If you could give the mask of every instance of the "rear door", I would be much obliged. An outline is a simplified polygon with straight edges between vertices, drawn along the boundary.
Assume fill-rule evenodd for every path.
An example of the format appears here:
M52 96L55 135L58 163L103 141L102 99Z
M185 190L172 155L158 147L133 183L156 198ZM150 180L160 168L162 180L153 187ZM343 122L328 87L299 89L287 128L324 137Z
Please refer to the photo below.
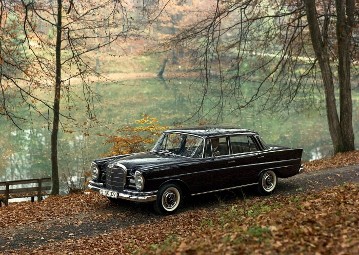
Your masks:
M201 190L203 192L203 188L209 191L212 190L219 190L250 184L254 184L258 182L258 177L265 164L265 158L256 141L251 134L242 134L238 135L215 137L208 139L205 149L205 156L202 175L204 178L198 181L199 186L197 191Z
M202 162L195 167L190 166L193 174L188 182L190 183L190 188L193 193L203 193L227 188L231 186L231 177L228 171L233 167L235 162L231 159L229 144L229 140L228 136L222 136L220 137L213 137L206 139L204 154L204 158L200 161Z
M228 175L232 178L231 186L237 186L252 184L258 182L258 176L260 172L263 168L263 164L265 160L264 156L257 143L254 137L250 134L241 134L237 135L234 135L229 138L229 142L231 154L231 171L228 171Z

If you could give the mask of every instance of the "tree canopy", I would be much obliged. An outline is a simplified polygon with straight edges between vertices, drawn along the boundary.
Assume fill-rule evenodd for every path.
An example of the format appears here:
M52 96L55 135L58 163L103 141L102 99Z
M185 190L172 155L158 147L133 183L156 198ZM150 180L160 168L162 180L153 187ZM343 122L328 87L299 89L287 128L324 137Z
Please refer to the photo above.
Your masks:
M122 2L109 0L100 3L93 1L78 2L61 0L49 1L22 0L9 2L5 0L1 0L1 40L0 49L1 63L0 75L2 93L0 99L1 104L0 113L8 117L19 127L17 120L26 118L18 113L14 103L26 105L47 120L51 129L51 151L53 194L59 194L59 184L57 151L60 116L73 120L70 108L66 113L59 107L63 98L72 104L76 104L74 98L82 98L86 103L88 118L93 118L93 105L95 94L92 89L88 78L89 74L98 75L91 58L87 58L87 54L109 45L113 42L128 35L130 24L127 19L126 9ZM82 81L82 94L75 94L72 89L71 83L76 77ZM53 101L41 97L34 93L35 89L47 91L53 90ZM39 102L47 108L47 112L40 110L38 106Z
M183 29L171 39L172 45L180 45L192 53L193 61L201 68L203 80L203 102L208 93L215 88L218 92L217 110L222 111L227 98L235 98L237 103L229 107L234 111L252 104L258 104L261 98L261 109L282 110L298 98L307 100L304 106L311 107L316 103L316 94L320 93L324 95L327 112L328 124L335 152L354 150L354 138L352 124L351 71L357 71L358 52L358 4L354 0L344 1L272 1L268 0L254 1L248 0L226 1L211 1L213 8L196 22Z

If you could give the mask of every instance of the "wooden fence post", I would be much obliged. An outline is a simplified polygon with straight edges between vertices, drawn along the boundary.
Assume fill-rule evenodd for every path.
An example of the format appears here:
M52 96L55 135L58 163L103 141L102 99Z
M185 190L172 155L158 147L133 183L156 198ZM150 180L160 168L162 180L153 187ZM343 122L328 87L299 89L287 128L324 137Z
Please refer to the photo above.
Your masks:
M4 200L5 206L8 206L9 194L9 185L10 187L9 182L6 182L5 198L5 202Z
M38 201L39 203L42 199L42 193L41 195L42 187L42 179L38 179Z
M30 197L32 202L34 202L36 197L38 198L38 201L42 201L44 194L48 195L47 191L51 190L51 186L45 184L44 186L42 182L48 183L47 182L51 181L51 178L38 178L36 179L20 180L0 182L1 189L0 192L1 195L0 200L0 207L4 203L6 207L9 203L9 199L17 197ZM15 187L12 185L27 185L30 187Z

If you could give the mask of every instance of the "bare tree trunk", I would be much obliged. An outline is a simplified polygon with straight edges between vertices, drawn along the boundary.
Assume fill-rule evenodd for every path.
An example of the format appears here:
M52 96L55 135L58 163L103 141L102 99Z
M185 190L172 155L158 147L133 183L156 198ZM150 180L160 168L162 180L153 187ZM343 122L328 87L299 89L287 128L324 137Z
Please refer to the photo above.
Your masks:
M60 107L61 85L61 51L62 29L62 0L57 0L58 6L57 5L58 10L57 15L57 26L56 49L56 63L55 92L53 110L53 124L51 138L51 152L52 174L52 190L51 195L59 195L59 185L58 152L58 133L59 127Z
M338 43L338 53L339 63L338 68L340 96L340 124L343 142L340 151L350 151L355 149L354 140L354 135L352 121L352 101L350 75L350 64L351 41L352 29L354 25L354 20L355 0L350 0L344 1L340 0L336 0L337 18L336 30Z
M319 24L317 18L316 8L314 0L305 0L306 13L311 37L312 43L316 57L319 63L325 92L328 125L334 148L334 153L354 150L354 139L352 123L352 105L350 81L350 63L348 47L350 43L350 38L343 39L342 30L346 25L341 23L339 16L337 22L338 44L338 49L341 56L339 58L339 67L340 107L340 119L337 111L332 70L331 70L329 54L327 44L323 39L326 37L320 30ZM338 17L340 11L338 8ZM340 5L341 3L336 4Z
M32 1L24 0L12 2L7 0L0 0L0 23L1 27L0 54L0 116L5 115L16 127L20 128L14 119L26 120L28 116L23 117L22 108L16 109L20 102L28 107L31 113L33 110L49 122L48 116L44 115L35 103L39 102L52 111L51 144L51 171L53 188L51 193L55 195L60 193L58 146L58 139L60 120L61 116L74 121L70 114L64 116L60 110L63 82L62 69L67 68L72 71L67 78L69 81L74 78L81 78L83 82L83 98L87 105L88 113L92 119L94 96L93 91L87 80L88 75L96 73L89 64L90 60L84 56L91 52L96 51L109 45L120 38L125 38L131 29L127 16L125 5L120 1L107 0L103 1L90 0L86 1L65 1L61 0L53 1ZM48 104L47 100L38 97L36 92L38 88L49 87L49 79L53 80L54 93L53 104ZM53 40L50 36L46 36L39 26L56 27L56 41L54 46ZM7 22L6 15L11 15L13 18ZM62 55L62 49L71 54ZM63 12L67 10L66 18L63 18ZM66 27L67 34L63 37L63 32ZM22 47L17 43L23 40ZM55 49L55 61L52 55ZM70 95L71 89L65 91ZM119 28L122 22L122 29Z
M163 62L160 70L157 75L157 77L161 78L162 79L163 79L163 75L165 71L166 65L168 61L167 57Z

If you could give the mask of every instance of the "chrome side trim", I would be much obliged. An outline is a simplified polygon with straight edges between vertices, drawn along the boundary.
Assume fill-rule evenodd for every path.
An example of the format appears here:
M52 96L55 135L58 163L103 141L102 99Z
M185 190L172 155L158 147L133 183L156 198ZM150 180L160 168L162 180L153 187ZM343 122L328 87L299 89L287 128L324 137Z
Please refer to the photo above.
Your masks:
M269 161L260 163L256 163L243 165L239 165L227 167L223 167L219 168L211 169L203 171L189 172L181 174L175 175L176 176L171 176L171 178L180 178L180 177L194 174L208 172L220 171L224 170L229 169L241 168L254 166L261 165L270 164L272 165L278 163L288 163L288 161L296 160L300 160L298 159L288 159L290 160L275 161L271 162ZM270 167L261 170L273 169L284 168L292 167L293 166L291 163L290 165L286 165ZM151 179L152 180L164 179L162 178L164 177L160 177ZM185 165L184 163L182 166Z
M99 189L99 188L104 186L104 184L99 182L94 182L92 179L89 183L88 187L91 189Z
M112 191L117 193L119 199L122 199L130 201L141 202L149 202L156 201L157 197L157 191L145 192L141 192L129 190L126 190L126 189L120 192L107 189L95 186L90 182L91 183L87 186L91 189L97 191L103 190L108 191Z
M249 186L257 185L259 183L254 183L250 184L243 185L227 188L226 188L215 190L204 192L197 193L191 194L191 196L195 196L199 195L212 193L217 192L229 190L240 188L241 188Z

